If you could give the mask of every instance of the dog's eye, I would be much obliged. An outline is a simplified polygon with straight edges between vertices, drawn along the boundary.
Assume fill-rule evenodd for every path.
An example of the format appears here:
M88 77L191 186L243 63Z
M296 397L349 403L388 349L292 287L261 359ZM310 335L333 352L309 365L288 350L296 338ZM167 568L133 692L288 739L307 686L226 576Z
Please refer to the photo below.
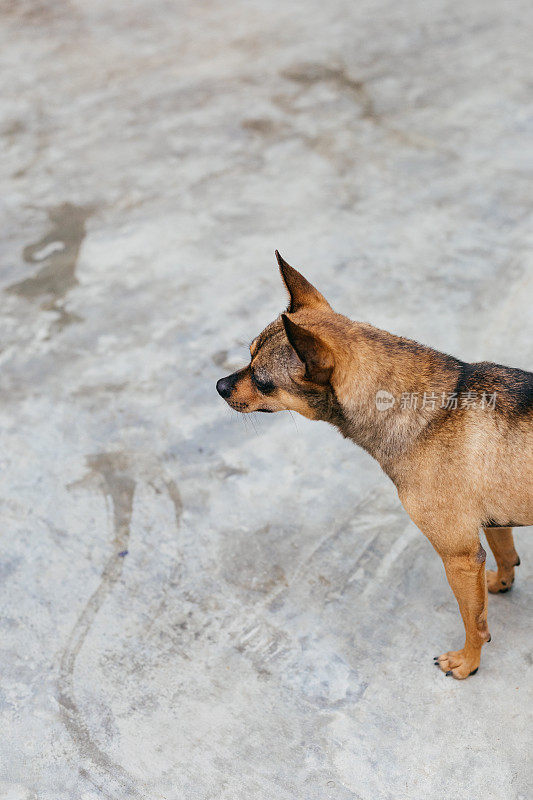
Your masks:
M269 394L273 392L275 388L275 384L271 380L267 379L263 379L259 378L252 372L252 379L257 389L263 394Z
M276 386L270 381L257 381L256 385L260 392L264 394L269 394L273 392Z

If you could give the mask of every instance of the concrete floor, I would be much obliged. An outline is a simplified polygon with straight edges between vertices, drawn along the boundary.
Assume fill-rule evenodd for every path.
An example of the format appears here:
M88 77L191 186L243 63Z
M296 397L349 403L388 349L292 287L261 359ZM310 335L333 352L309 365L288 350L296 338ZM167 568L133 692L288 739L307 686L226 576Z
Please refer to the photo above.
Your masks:
M466 800L525 800L533 795L531 762L533 538L525 528L516 537L522 564L513 593L489 599L491 637L477 677L455 682L432 667L432 655L462 644L462 624L437 555L400 508L395 491L375 462L327 426L282 414L248 421L232 413L214 392L215 380L246 359L246 344L287 302L272 258L275 247L310 276L340 311L470 360L488 359L532 369L533 232L531 215L533 151L531 2L358 0L274 2L137 0L133 2L21 0L3 5L0 18L1 278L1 545L0 799L5 800L272 800L423 800L456 796Z

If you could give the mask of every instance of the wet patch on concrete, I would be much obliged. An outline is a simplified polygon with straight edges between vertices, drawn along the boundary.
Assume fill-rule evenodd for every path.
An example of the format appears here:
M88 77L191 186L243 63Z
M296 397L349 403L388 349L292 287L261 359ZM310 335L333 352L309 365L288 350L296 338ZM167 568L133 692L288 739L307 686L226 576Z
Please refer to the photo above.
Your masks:
M50 230L39 240L26 246L23 250L24 262L31 264L45 263L33 276L12 284L6 288L7 292L17 294L29 300L34 300L44 295L48 295L55 301L62 299L72 287L78 283L76 276L76 266L81 245L85 236L85 222L92 212L89 208L77 206L70 203L65 203L51 208L48 213L51 224Z
M32 301L45 297L40 307L46 311L54 311L58 313L58 317L53 326L54 331L60 331L69 324L81 321L81 317L66 310L63 302L66 295L78 282L76 275L77 262L81 246L86 234L85 222L95 209L89 206L78 206L67 202L50 208L48 214L51 225L49 231L37 241L26 246L22 253L24 261L29 264L42 264L34 275L8 286L5 291Z

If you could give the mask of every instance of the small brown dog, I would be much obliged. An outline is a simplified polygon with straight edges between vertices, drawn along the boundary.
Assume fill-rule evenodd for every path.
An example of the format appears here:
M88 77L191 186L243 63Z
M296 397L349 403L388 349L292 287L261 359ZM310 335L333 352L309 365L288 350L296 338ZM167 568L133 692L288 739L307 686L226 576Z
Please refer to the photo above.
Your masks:
M217 382L217 390L230 406L239 412L294 410L308 418L328 421L374 457L394 483L405 509L442 558L449 582L458 602L466 632L464 648L442 654L434 660L446 674L462 680L478 670L482 644L491 640L487 624L487 592L508 592L514 580L514 569L520 562L513 543L512 526L533 525L533 373L485 362L470 364L334 312L323 296L276 252L281 274L290 296L289 308L252 342L250 365ZM485 554L478 535L482 526L495 557L498 570L485 572Z

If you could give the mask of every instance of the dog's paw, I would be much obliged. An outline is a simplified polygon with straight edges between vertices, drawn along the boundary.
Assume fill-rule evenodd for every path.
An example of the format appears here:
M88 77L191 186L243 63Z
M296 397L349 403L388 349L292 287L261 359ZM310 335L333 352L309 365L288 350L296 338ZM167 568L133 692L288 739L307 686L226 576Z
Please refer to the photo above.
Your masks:
M464 679L477 672L480 661L480 650L472 651L467 651L464 649L457 651L450 651L444 654L434 658L434 663L447 675L451 675L455 678L460 680Z
M502 575L495 571L491 570L486 570L487 582L487 588L490 593L503 593L507 592L511 589L514 582L514 570L507 574Z

